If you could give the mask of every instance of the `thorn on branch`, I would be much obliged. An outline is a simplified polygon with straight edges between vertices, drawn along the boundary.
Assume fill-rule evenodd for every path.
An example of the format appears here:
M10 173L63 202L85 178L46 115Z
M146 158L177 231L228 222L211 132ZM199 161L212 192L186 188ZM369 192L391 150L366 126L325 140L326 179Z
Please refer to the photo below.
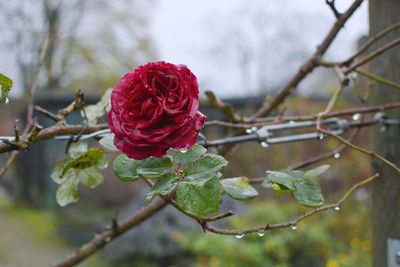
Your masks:
M337 9L335 5L335 0L326 0L326 3L330 8L334 14L337 19L343 14L341 13L337 10Z

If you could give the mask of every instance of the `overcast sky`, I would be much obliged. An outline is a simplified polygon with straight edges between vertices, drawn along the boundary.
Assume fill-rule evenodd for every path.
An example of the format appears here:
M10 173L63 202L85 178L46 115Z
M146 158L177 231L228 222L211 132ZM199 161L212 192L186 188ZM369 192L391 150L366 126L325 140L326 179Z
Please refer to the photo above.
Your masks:
M306 56L311 54L329 30L335 19L323 0L267 0L217 0L188 1L184 0L160 0L152 16L151 31L159 53L158 59L187 65L198 77L202 91L211 89L221 96L235 96L259 93L265 87L276 88L295 71ZM327 58L343 59L354 51L358 39L368 31L367 3L364 4L346 25L328 52ZM247 69L240 68L241 56L249 53L250 61L246 63ZM343 10L353 1L337 0L338 10ZM249 52L243 52L240 47L249 48Z

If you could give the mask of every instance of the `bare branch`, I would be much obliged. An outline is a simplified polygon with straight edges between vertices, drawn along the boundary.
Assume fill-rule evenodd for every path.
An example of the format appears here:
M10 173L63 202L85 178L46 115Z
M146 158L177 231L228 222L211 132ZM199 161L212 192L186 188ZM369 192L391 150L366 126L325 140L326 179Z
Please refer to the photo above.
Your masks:
M264 103L260 109L254 114L253 119L259 117L263 117L271 113L277 106L283 102L286 98L308 74L312 72L313 69L319 65L319 60L325 53L335 38L338 33L347 21L353 14L363 2L363 0L355 0L353 3L345 13L343 13L335 23L330 31L323 41L317 48L315 52L308 61L303 64L298 71L278 92L271 100L266 99Z
M71 254L61 261L52 265L52 267L67 267L74 266L83 261L90 256L126 232L133 228L137 226L160 210L168 204L162 198L144 207L139 210L134 214L122 221L116 223L115 220L111 227L107 228L100 233L95 235L93 239L79 248L75 252Z

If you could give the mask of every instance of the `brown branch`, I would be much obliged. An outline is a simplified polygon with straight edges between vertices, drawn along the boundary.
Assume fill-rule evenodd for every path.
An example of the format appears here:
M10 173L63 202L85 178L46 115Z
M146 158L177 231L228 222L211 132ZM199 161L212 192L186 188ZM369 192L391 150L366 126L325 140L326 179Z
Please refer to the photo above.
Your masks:
M74 266L87 258L126 232L133 228L137 226L150 217L167 205L167 202L161 199L159 199L144 207L139 210L134 214L127 218L121 222L114 222L111 227L107 228L100 233L95 235L93 239L79 248L75 252L71 254L61 261L52 265L52 267L67 267Z
M357 52L348 59L340 64L342 66L348 66L357 58L361 55L373 44L388 34L394 31L395 30L400 28L400 23L396 23L388 27L379 33L372 37L365 43L362 46Z
M326 3L332 11L337 19L342 15L337 9L335 5L335 0L326 0Z
M27 135L31 127L33 126L34 122L33 114L34 106L33 99L34 101L34 95L38 87L38 82L39 76L41 69L45 62L45 58L48 46L48 42L49 40L48 35L42 45L42 46L36 66L34 71L30 89L28 93L28 101L27 118L26 116L27 123L22 131L22 135ZM6 163L0 170L0 179L2 178L8 169L13 163L16 159L20 151L13 151L8 158ZM16 149L11 149L14 150Z
M372 157L380 161L400 174L400 168L396 166L393 162L390 161L378 154L374 152L358 146L339 136L335 134L330 131L320 128L319 127L318 131L325 135L333 137L347 146L355 150Z
M355 70L360 66L365 64L375 58L379 56L385 52L396 46L400 44L400 37L399 37L384 46L377 49L358 61L356 62L347 69L344 72L345 75L347 75Z
M292 121L299 121L312 120L316 119L318 115L312 114L314 115L300 115L296 116L272 117L261 118L257 119L253 122L249 123L233 123L216 120L207 121L204 126L218 126L232 128L247 129L253 127L258 127L266 125L285 122ZM395 102L391 103L387 103L382 105L369 106L363 107L358 107L329 112L329 113L324 116L326 118L346 116L352 115L356 113L361 113L361 114L394 109L400 108L400 102Z
M341 153L347 146L343 144L341 145L335 149L326 153L321 154L293 165L290 169L294 169L294 170L303 168L314 164L323 160L331 158L337 153ZM352 142L359 132L360 128L356 128L351 134L349 138L349 142Z
M241 116L236 113L233 106L228 104L217 98L213 92L211 91L206 91L205 93L208 98L210 103L217 109L222 111L227 117L229 121L237 123L242 121L242 120Z
M288 83L283 86L278 92L270 101L266 99L264 103L260 109L253 115L253 119L259 117L263 117L271 113L277 106L283 102L286 98L308 74L312 72L314 68L319 65L319 60L325 53L335 38L338 33L347 21L353 14L363 2L363 0L355 0L348 10L339 17L321 44L317 48L315 52L308 61L303 64L295 75L290 79Z
M91 133L108 128L108 124L99 124L99 125L88 127L84 125L58 125L50 127L43 129L33 138L31 138L30 144L45 140L51 139L58 136L63 135L76 135L82 133L87 134ZM2 153L9 152L15 150L22 150L27 149L26 141L22 142L22 141L13 145L4 143L0 143L0 154Z
M290 227L295 226L301 221L313 215L324 211L333 209L341 206L346 199L356 190L372 181L380 175L377 173L354 185L350 188L338 202L331 204L326 205L316 208L312 209L297 217L289 221L275 224L266 224L266 225L249 228L236 230L230 229L224 229L212 226L207 223L202 227L209 232L225 235L239 235L251 233L255 233L261 231L266 231L275 229L286 228Z

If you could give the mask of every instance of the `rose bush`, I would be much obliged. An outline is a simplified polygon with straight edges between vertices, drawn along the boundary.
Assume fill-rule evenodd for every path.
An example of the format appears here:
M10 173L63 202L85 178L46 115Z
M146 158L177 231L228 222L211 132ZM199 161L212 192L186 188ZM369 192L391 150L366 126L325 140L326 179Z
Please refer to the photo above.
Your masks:
M152 62L139 67L122 78L112 91L111 100L111 109L108 114L108 121L111 131L115 134L114 143L116 147L131 158L139 160L152 156L161 158L169 148L186 149L195 143L198 134L205 121L205 116L198 111L199 103L198 99L199 93L198 85L196 76L184 65L176 65L164 62Z

